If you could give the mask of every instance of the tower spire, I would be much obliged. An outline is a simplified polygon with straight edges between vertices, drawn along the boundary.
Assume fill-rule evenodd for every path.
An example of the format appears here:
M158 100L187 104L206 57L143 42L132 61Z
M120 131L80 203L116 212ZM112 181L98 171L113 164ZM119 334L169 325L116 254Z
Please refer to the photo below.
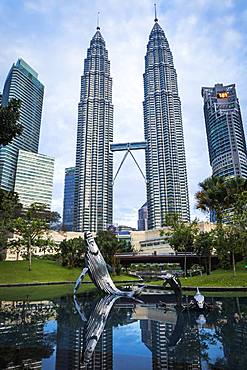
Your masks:
M157 14L156 3L154 3L155 15L155 17L154 21L157 22L158 22Z
M99 17L100 13L98 10L97 15L97 28L95 29L100 30L100 26L99 25L100 21Z

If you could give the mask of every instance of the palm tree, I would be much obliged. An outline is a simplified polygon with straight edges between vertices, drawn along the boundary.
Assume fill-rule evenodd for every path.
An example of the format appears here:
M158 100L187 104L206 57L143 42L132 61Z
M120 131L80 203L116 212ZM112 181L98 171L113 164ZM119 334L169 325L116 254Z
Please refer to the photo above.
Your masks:
M222 224L224 215L224 211L229 207L229 198L226 187L225 180L223 177L216 177L212 176L199 183L201 190L196 193L195 196L197 202L196 204L196 208L208 213L213 211L216 215L216 220L218 224Z
M225 179L225 184L227 192L228 200L231 206L235 206L234 205L238 200L239 196L240 196L245 192L247 192L247 179L240 177L230 177Z

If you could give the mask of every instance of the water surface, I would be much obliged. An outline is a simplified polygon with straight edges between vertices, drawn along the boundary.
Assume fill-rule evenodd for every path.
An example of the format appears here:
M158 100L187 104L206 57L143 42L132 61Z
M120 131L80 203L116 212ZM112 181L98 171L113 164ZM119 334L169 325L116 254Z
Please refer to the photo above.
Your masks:
M74 302L73 297L69 296L47 301L0 301L0 369L20 369L65 370L80 369L121 370L210 369L229 369L238 370L247 368L247 298L243 297L226 298L218 297L208 298L213 309L200 312L196 310L192 311L176 309L174 297L170 295L141 295L142 302L87 294L78 296L78 300ZM160 301L166 302L166 306L159 306Z

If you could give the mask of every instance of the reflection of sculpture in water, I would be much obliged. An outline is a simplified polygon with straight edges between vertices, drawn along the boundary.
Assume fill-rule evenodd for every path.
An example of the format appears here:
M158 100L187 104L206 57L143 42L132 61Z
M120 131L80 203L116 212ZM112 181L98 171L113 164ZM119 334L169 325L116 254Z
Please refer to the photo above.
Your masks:
M91 233L87 232L84 234L87 245L85 255L85 267L77 280L74 289L74 294L76 294L81 282L86 274L88 272L92 280L99 290L104 292L108 294L114 294L112 295L131 297L140 294L144 287L137 288L130 291L122 291L117 288L114 283L107 269L106 263Z
M108 317L113 306L115 302L120 296L116 296L110 295L112 296L106 296L100 299L97 303L94 310L89 319L86 326L85 333L85 340L83 349L82 360L83 366L86 366L89 362L95 350L97 344L105 327Z

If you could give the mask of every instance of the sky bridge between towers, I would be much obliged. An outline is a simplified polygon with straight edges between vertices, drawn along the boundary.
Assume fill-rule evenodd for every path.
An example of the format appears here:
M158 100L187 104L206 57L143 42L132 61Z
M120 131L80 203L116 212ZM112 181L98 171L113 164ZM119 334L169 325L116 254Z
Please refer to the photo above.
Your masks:
M113 181L113 185L124 162L128 155L129 154L130 154L139 170L141 174L145 181L146 183L146 178L142 170L132 152L132 151L139 150L145 150L147 146L146 140L141 142L130 142L124 143L110 144L110 150L113 152L125 151L124 157L123 158L114 177Z

